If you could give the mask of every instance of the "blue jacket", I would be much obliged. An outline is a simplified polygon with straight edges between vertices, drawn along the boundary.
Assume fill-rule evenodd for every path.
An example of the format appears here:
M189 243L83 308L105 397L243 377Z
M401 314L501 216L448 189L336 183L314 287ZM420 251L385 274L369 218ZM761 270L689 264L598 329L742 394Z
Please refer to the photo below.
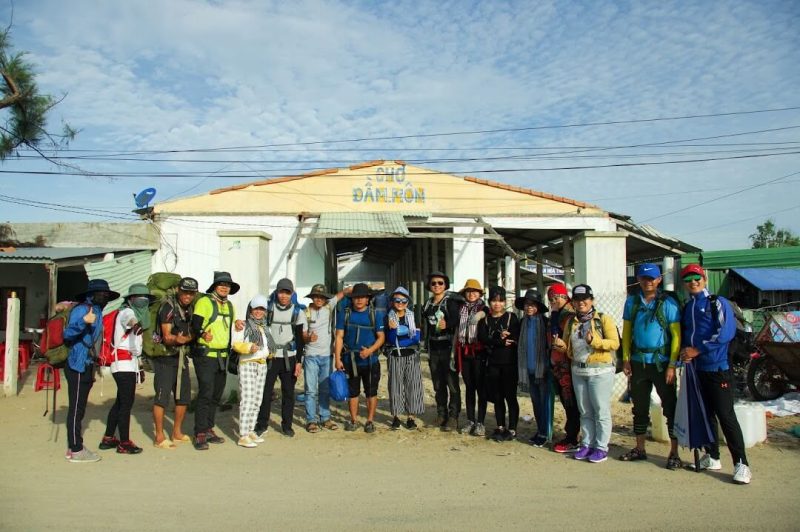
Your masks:
M728 349L730 341L734 338L736 330L736 322L731 305L725 298L717 296L717 322L713 323L713 315L708 290L692 296L684 308L682 318L682 345L694 347L701 352L695 360L696 368L701 371L716 371L729 369L728 358Z
M94 363L93 358L99 355L99 353L90 353L90 349L98 343L103 334L102 309L99 305L92 305L96 319L93 325L88 325L82 319L88 312L88 300L74 307L70 313L68 323L63 335L65 342L69 346L68 365L72 370L82 373Z

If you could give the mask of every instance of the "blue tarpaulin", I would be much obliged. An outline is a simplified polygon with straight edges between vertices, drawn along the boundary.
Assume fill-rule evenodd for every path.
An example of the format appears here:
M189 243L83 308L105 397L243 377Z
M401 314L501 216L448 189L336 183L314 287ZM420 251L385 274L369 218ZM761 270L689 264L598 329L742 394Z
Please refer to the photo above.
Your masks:
M735 268L730 269L760 291L800 291L800 268Z

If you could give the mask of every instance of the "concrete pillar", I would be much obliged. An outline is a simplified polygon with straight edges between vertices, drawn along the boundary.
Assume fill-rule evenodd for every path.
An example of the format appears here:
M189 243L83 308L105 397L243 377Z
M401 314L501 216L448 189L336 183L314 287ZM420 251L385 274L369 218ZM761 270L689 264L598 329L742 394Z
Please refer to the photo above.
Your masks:
M497 269L495 279L495 284L498 286L503 286L503 269L504 263L502 258L498 258L496 261L496 267Z
M17 395L18 368L19 356L20 303L20 300L16 297L16 293L13 291L7 301L7 310L6 323L4 380L3 385L4 391L4 395L8 397Z
M230 298L235 307L237 314L241 315L251 298L257 293L268 295L270 286L269 269L269 241L273 238L269 234L258 231L218 231L220 246L220 255L219 270L230 272L234 281L241 286L241 290ZM324 260L320 258L319 270L315 275L316 282L321 282L325 279ZM310 286L303 286L298 278L291 273L287 276L292 279L298 293L304 289L310 289Z
M536 287L538 292L544 297L544 266L543 245L537 245L536 250L536 258L537 282Z
M675 261L674 257L664 257L662 267L662 283L661 285L664 290L672 291L676 291L675 284L676 275L675 268Z
M447 239L443 241L444 259L444 273L450 278L452 283L458 283L454 276L454 245L453 240Z
M562 263L564 275L564 283L569 290L576 283L571 270L573 266L573 260L572 237L566 236L563 238L562 249Z
M511 301L511 305L513 305L513 300L516 296L516 286L518 272L517 267L517 262L513 257L506 256L504 259L504 273L503 286L506 290L507 294L507 307L509 299Z
M452 242L452 253L450 254L452 265L452 274L451 278L457 285L454 289L459 289L463 286L467 279L474 279L478 280L485 279L484 247L482 238L459 238L456 236ZM454 234L483 235L483 227L453 227Z
M431 241L431 271L440 271L441 267L439 264L439 242L438 238L432 238ZM437 233L439 231L434 231Z
M575 261L575 277L576 283L584 283L591 286L595 295L595 301L598 309L612 315L620 324L626 293L626 238L624 233L612 232L587 231L577 236L574 243Z

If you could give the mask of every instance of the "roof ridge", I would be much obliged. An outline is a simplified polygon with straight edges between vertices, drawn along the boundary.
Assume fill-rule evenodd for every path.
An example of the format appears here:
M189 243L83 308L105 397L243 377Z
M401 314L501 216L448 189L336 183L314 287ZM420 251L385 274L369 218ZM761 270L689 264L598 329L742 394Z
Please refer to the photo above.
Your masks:
M463 179L470 182L519 193L527 194L532 196L577 206L583 208L594 208L601 209L598 206L569 198L539 191L521 186L509 185L502 183L485 179L481 179L470 176L464 176Z

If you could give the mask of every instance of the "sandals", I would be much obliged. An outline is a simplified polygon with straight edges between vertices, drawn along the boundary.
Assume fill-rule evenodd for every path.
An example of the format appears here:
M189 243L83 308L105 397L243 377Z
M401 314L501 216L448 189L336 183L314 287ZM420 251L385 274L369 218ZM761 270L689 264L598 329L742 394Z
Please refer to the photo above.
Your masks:
M671 470L677 470L683 468L683 463L681 459L676 455L671 455L667 458L666 469Z
M629 462L634 461L647 460L647 455L645 451L642 451L637 448L633 448L628 452L620 456L619 459L622 461Z
M321 430L318 424L313 422L306 424L306 428L307 432L312 433L317 433Z
M338 430L339 426L333 421L330 419L326 419L322 424L322 425L325 429L333 431Z
M154 442L153 446L160 449L167 450L172 450L177 449L175 445L172 441L168 439L164 439L159 443Z

